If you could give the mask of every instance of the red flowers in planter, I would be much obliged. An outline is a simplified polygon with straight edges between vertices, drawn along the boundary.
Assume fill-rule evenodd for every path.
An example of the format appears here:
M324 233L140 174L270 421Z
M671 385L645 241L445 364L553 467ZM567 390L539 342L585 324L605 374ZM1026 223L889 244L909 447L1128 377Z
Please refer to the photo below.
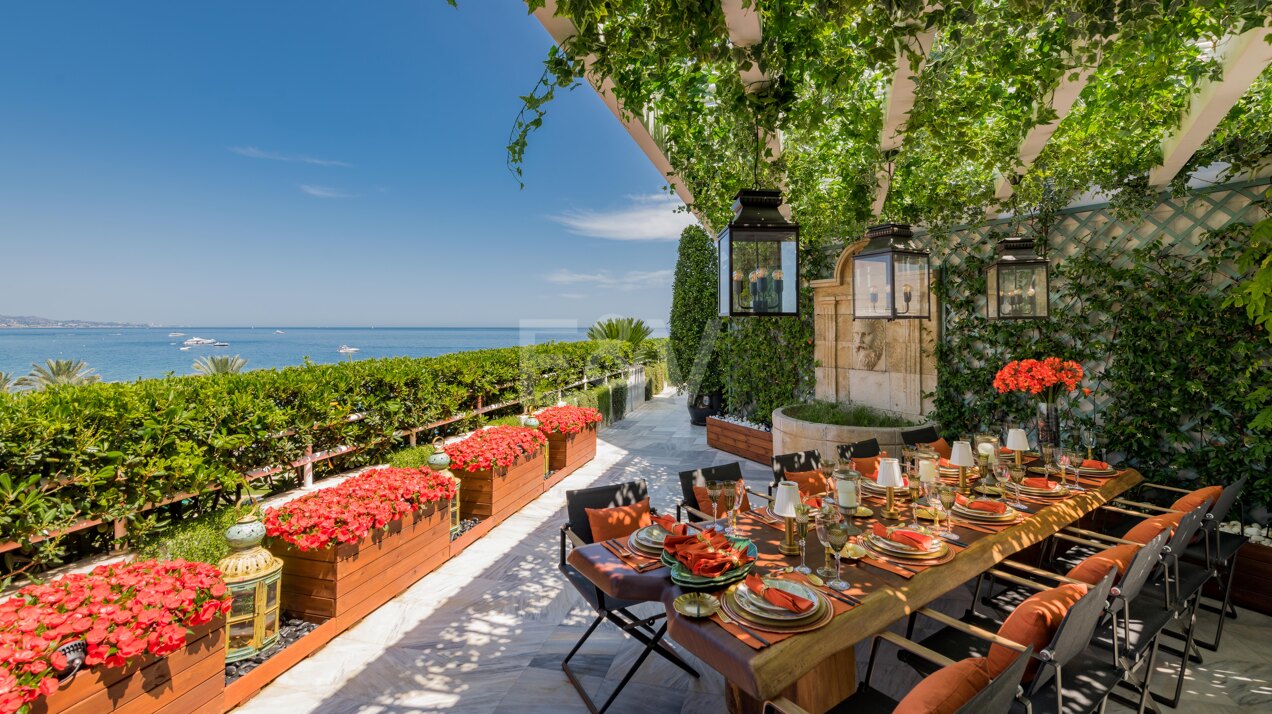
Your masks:
M55 672L67 666L66 657L55 651L63 644L82 639L88 644L84 666L101 664L117 668L146 653L162 657L185 647L188 629L209 622L220 612L228 612L231 602L219 571L209 564L177 561L152 561L99 566L89 573L68 575L46 583L24 587L13 597L0 603L0 714L12 714L39 697L53 694L59 687Z
M384 468L365 472L336 486L318 491L265 511L264 518L267 535L280 538L304 551L323 548L333 543L356 543L373 530L382 528L409 513L423 509L429 504L453 498L456 494L455 482L426 468Z
M540 423L539 429L545 434L554 433L578 434L590 424L602 422L602 415L597 409L573 406L567 406L548 407L535 415Z
M514 426L497 426L480 430L459 441L445 446L445 451L451 457L453 467L470 471L485 471L497 466L507 467L512 465L519 456L532 453L546 443L547 439L539 429Z
M1063 386L1063 393L1072 392L1085 375L1082 367L1078 362L1053 357L1049 357L1042 360L1028 359L1009 362L995 376L993 385L1001 393L1012 391L1024 392L1036 395L1045 393L1044 398L1048 401L1054 401L1059 395Z

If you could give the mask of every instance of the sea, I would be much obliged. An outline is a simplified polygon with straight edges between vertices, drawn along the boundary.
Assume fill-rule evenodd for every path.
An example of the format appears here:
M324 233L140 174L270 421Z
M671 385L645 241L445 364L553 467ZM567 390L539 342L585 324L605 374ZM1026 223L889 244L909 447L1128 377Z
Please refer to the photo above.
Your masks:
M316 364L399 356L422 357L465 351L586 339L586 327L542 327L455 327L382 328L364 327L178 327L146 328L0 328L0 371L17 376L29 373L33 364L50 359L81 359L107 382L193 374L192 365L198 357L210 355L238 355L247 360L246 370L302 365L307 358ZM228 347L194 346L181 351L183 341L194 336L229 343ZM338 350L343 346L356 348L358 352L341 354ZM183 336L168 336L173 332L182 332Z

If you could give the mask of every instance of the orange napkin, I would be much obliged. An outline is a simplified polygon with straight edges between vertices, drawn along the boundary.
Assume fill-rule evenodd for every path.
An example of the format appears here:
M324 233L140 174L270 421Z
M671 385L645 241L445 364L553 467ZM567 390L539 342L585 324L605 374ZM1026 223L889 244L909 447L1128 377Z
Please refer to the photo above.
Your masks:
M1102 470L1109 469L1110 465L1106 462L1093 459L1086 459L1081 463L1081 468Z
M677 522L673 516L669 515L655 515L651 516L652 522L660 526L671 535L685 535L688 531L688 525Z
M753 574L746 576L745 583L750 591L761 596L768 602L774 605L796 613L805 613L814 607L815 602L787 592L778 588L765 586L760 575Z
M941 457L938 461L938 466L944 468L956 468L950 461L949 459Z
M1023 478L1021 484L1026 487L1041 490L1054 490L1059 487L1059 483L1040 477Z
M969 499L959 493L956 497L956 502L961 505L970 509L1000 514L1005 513L1007 507L1005 503L979 499Z
M709 533L698 533L679 536L668 536L664 542L664 549L675 557L677 561L686 566L693 574L705 577L715 577L735 567L751 562L751 558L736 551L722 534L713 531Z
M819 510L822 506L822 498L815 496L801 496L803 504L808 506L814 510Z
M883 523L874 523L873 532L876 536L904 545L926 551L930 548L934 537L906 529L897 529L890 532Z

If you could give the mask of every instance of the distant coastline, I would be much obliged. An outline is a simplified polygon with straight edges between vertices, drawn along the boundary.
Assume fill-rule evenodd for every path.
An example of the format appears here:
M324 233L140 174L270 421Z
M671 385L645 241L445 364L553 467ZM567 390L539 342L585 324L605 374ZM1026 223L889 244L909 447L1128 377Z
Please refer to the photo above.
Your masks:
M37 316L12 316L0 315L0 329L17 329L64 328L77 329L100 328L146 328L152 326L143 324L115 322L103 322L84 320L60 320L45 318Z

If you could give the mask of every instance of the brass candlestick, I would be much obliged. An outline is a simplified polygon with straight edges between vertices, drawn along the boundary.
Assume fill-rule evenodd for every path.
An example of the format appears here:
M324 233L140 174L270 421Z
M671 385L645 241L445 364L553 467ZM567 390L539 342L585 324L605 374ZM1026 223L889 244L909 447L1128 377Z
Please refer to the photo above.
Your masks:
M970 495L970 488L967 479L967 468L963 466L959 466L959 492L963 495Z
M1021 468L1023 459L1023 451L1019 450L1014 451L1015 459L1015 463L1017 468Z
M797 535L797 528L796 519L792 517L784 517L784 538L779 547L779 551L784 555L799 555L800 551Z
M890 486L886 488L886 507L880 514L882 518L899 520L902 514L895 508L895 488Z

